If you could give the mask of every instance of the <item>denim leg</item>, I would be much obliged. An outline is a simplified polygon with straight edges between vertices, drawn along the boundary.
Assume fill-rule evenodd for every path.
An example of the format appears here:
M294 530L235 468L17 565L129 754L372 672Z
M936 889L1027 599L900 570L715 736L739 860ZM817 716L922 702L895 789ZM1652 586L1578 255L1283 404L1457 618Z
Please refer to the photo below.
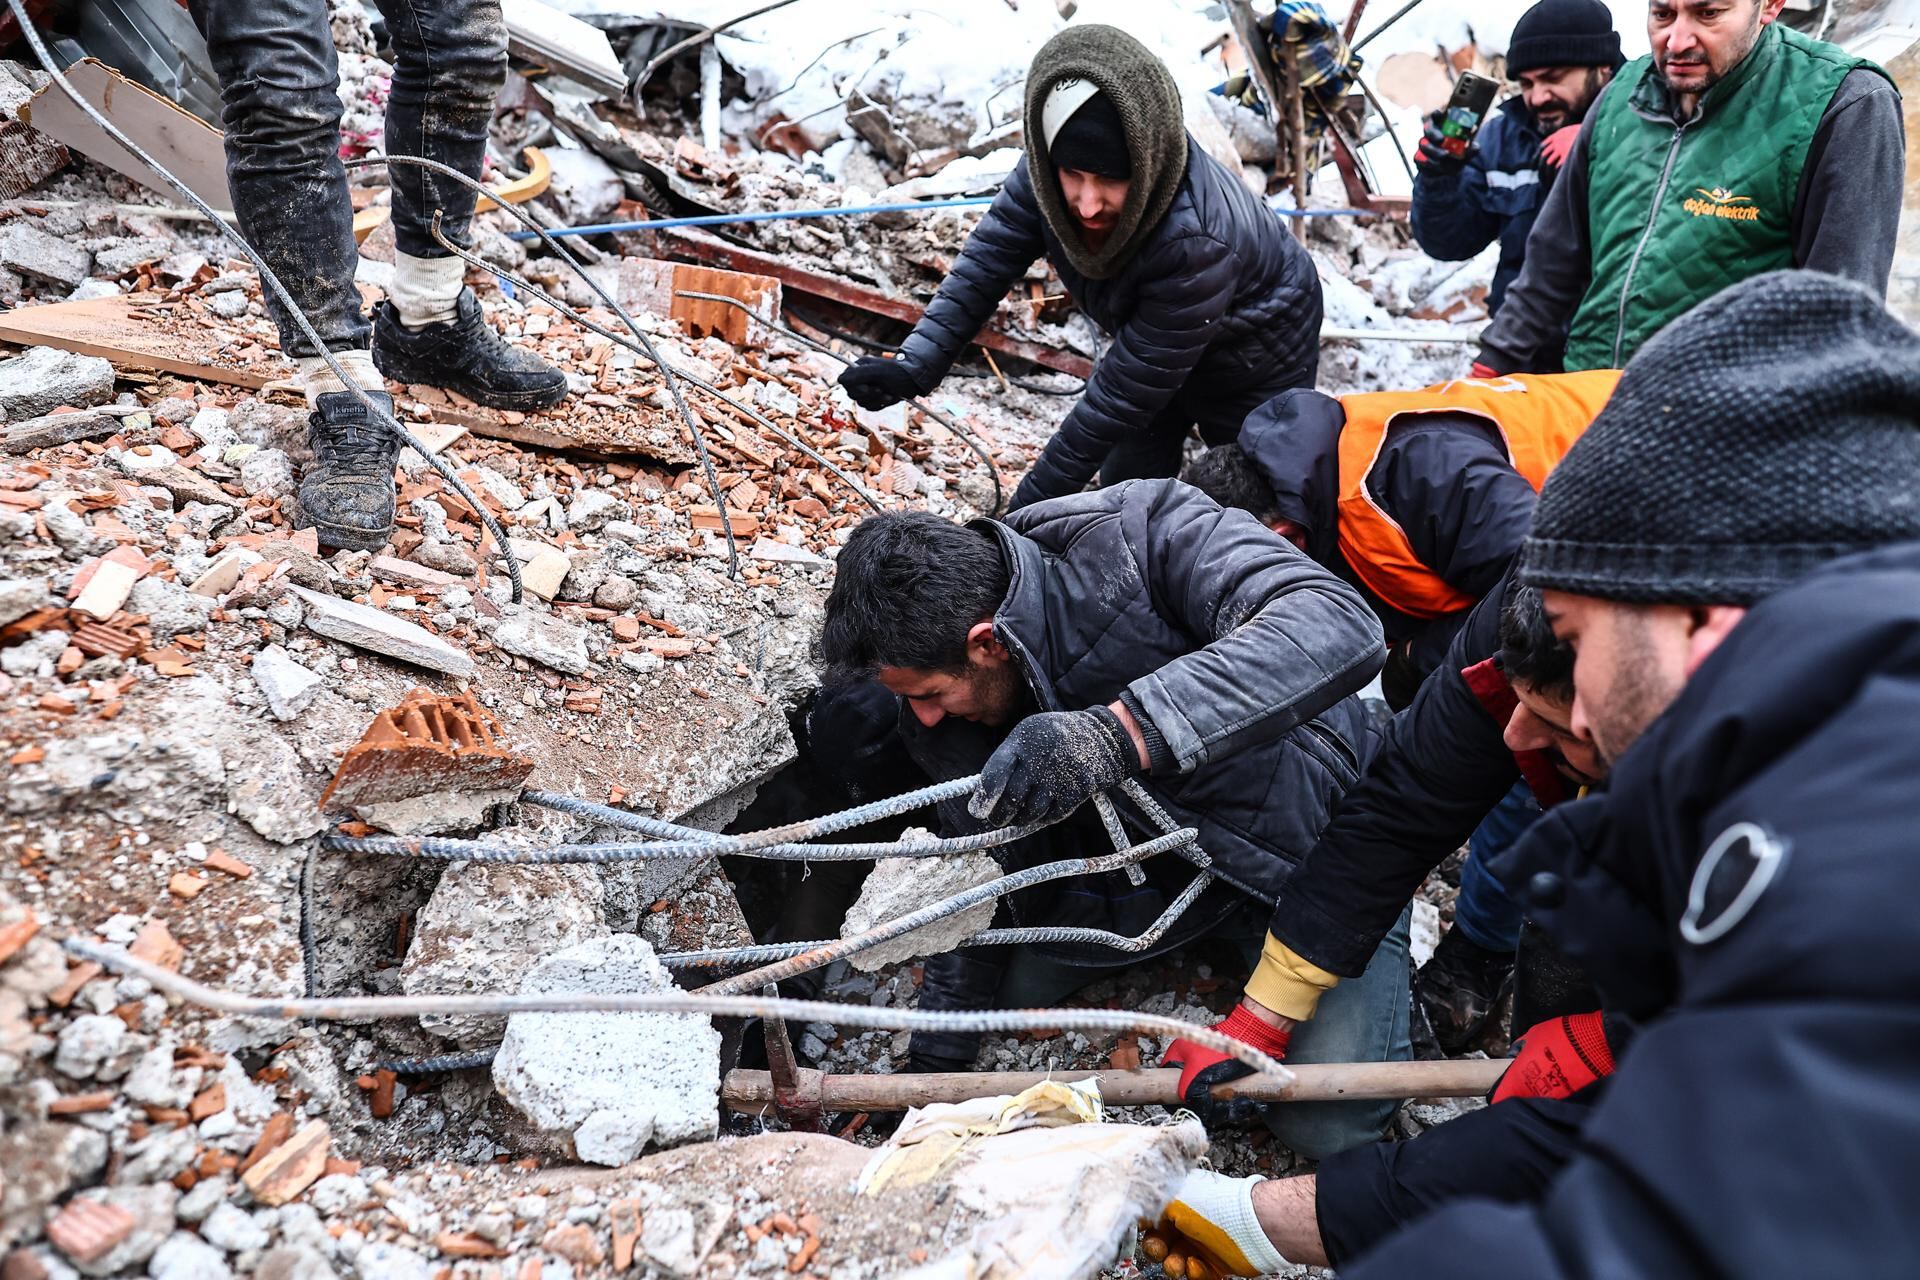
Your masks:
M369 331L354 282L358 251L352 235L350 198L338 151L343 108L337 94L338 69L324 0L190 0L189 11L207 43L212 66L221 83L228 182L239 227L314 326L330 351L367 347ZM283 353L292 358L319 355L270 289L265 302L279 331Z
M1360 979L1344 981L1320 999L1314 1018L1295 1027L1285 1060L1290 1064L1410 1060L1408 943L1410 908L1383 939ZM1391 1099L1320 1103L1274 1103L1265 1108L1264 1122L1280 1141L1296 1153L1317 1160L1380 1138L1397 1110L1399 1103Z
M1516 947L1524 910L1486 869L1487 861L1513 844L1542 814L1527 784L1522 780L1506 795L1470 837L1468 857L1462 867L1460 892L1456 904L1455 923L1470 941L1487 950L1510 952Z
M481 175L489 122L507 71L506 33L499 0L376 0L394 44L395 68L384 129L388 153L422 156L476 179ZM390 170L396 247L402 252L418 258L449 257L432 235L435 214L447 239L466 248L476 196L471 189L446 177L415 166L395 165Z

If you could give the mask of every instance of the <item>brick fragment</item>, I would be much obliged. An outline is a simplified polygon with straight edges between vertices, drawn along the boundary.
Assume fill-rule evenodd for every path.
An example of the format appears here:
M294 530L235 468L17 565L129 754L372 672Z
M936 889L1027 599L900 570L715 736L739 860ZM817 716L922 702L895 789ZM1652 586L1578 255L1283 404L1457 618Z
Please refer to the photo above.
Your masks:
M305 1125L284 1142L270 1151L242 1175L242 1182L258 1201L270 1207L278 1207L295 1199L324 1174L331 1140L330 1130L324 1121L314 1120Z
M74 1199L47 1225L46 1232L49 1241L63 1254L76 1263L85 1264L97 1261L130 1235L136 1224L135 1218L128 1210L109 1203L87 1199Z

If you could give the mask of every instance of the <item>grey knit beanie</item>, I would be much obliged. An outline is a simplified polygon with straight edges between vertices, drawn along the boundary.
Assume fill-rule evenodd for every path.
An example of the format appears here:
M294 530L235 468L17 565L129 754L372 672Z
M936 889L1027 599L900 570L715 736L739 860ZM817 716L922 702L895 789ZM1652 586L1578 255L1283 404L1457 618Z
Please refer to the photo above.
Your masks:
M1858 284L1810 271L1777 271L1746 280L1695 306L1639 349L1601 413L1546 480L1520 557L1520 578L1529 585L1622 602L1748 605L1756 602L1830 559L1894 542L1920 539L1920 336L1889 315L1878 296Z

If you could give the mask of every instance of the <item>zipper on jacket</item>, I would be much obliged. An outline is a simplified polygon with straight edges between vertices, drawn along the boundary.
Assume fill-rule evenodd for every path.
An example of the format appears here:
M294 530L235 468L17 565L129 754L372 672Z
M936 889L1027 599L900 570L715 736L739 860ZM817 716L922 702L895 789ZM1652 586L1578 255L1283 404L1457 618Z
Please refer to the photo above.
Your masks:
M1616 334L1613 345L1611 366L1620 368L1626 316L1632 282L1639 262L1654 228L1665 192L1670 182L1671 174L1687 123L1675 125L1674 136L1660 176L1643 233L1630 258L1621 290L1616 317Z
M1337 761L1345 766L1345 776L1343 781L1349 785L1356 780L1359 772L1359 762L1354 749L1337 733L1316 718L1305 722L1305 726L1335 757Z

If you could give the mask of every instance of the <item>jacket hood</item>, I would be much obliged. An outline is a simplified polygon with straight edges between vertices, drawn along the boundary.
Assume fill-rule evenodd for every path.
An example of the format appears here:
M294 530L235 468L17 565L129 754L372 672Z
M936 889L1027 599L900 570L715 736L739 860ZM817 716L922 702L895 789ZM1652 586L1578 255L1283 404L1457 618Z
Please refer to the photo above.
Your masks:
M1165 65L1134 38L1112 26L1089 24L1066 29L1047 42L1035 56L1027 77L1024 122L1028 171L1041 213L1075 269L1090 279L1106 279L1120 271L1166 214L1186 173L1188 142L1180 93ZM1108 97L1120 114L1132 163L1131 187L1113 231L1100 251L1089 250L1068 208L1044 140L1042 108L1055 84L1074 79L1089 81Z
M1337 558L1337 505L1339 494L1338 447L1346 416L1341 401L1309 388L1296 388L1284 392L1253 411L1242 425L1239 442L1243 451L1273 490L1280 515L1308 529L1307 553L1319 564L1332 566Z

